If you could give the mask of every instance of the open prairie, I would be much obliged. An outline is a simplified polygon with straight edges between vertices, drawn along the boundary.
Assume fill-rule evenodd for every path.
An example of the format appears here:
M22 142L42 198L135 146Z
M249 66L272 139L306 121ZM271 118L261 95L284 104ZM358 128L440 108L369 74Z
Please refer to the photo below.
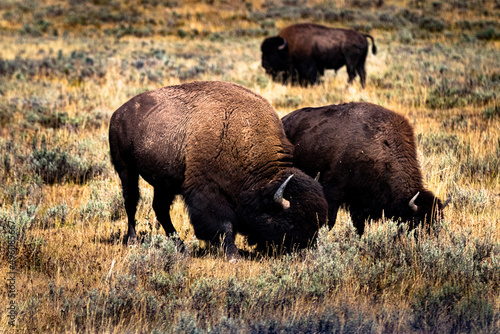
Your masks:
M0 331L11 333L442 333L500 333L500 4L499 0L420 0L257 0L125 0L0 0L0 261L1 294ZM109 158L108 129L110 114L134 95L151 89L197 80L220 80L238 83L265 97L282 117L297 108L360 101L376 103L406 116L414 128L425 186L441 198L453 197L443 220L417 239L413 232L399 235L400 223L388 220L372 221L361 238L355 233L347 211L341 211L333 230L321 229L317 242L309 249L288 255L265 256L256 254L240 236L237 241L246 256L237 264L225 262L220 249L210 249L195 238L181 197L171 206L172 221L190 253L179 253L176 242L159 229L152 206L152 188L142 180L136 227L141 241L132 247L123 244L127 224L119 180ZM329 26L355 29L373 35L379 52L367 55L367 88L361 89L358 78L347 88L347 70L327 71L319 84L312 87L282 85L271 80L261 66L260 45L264 38L295 22L313 22Z

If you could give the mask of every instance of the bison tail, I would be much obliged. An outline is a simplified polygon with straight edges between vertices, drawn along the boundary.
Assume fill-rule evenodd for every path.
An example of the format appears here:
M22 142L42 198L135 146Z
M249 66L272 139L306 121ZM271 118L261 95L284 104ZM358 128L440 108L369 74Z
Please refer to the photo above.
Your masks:
M377 51L377 47L376 47L374 39L371 35L367 34L364 34L364 36L371 39L372 43L372 51L373 55L376 55Z

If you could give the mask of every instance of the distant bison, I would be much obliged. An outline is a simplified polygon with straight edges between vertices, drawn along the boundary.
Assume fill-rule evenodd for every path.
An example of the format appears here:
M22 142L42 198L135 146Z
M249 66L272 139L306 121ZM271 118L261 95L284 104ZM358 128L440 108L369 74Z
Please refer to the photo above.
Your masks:
M153 205L157 218L167 234L175 232L169 214L169 208L176 194L181 194L186 202L195 234L201 240L216 241L223 240L228 259L238 259L238 252L234 242L235 234L239 232L248 237L249 244L256 244L263 249L267 246L305 247L313 240L319 227L326 223L327 205L320 184L292 166L293 147L287 139L278 115L266 100L253 92L235 84L213 81L209 82L197 82L162 88L137 95L115 111L110 122L109 137L112 162L121 180L128 219L128 241L136 240L135 223L136 206L139 198L138 179L140 175L155 188Z
M367 37L372 40L372 52L376 55L376 48L373 37L369 35L350 30L330 28L316 24L302 23L288 26L280 31L278 36L266 38L261 45L262 59L262 67L277 81L297 83L302 85L315 84L324 73L325 68L337 70L346 64L349 80L349 84L353 81L357 73L360 77L361 84L364 89L366 79L365 62L368 51Z
M353 223L360 235L364 232L365 222L368 218L377 219L382 217L397 218L410 222L410 229L425 220L443 219L442 211L449 201L444 204L431 192L424 188L422 176L417 158L417 153L413 130L406 118L383 107L368 103L349 103L315 108L306 108L294 111L282 119L287 136L295 146L294 164L310 176L318 175L329 205L329 224L333 227L339 207L344 204L350 212Z

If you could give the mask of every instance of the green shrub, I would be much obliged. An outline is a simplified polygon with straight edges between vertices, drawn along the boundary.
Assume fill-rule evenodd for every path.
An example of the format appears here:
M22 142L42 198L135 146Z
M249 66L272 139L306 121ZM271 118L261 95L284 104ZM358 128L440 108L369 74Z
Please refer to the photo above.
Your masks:
M477 39L482 40L500 40L500 31L499 31L493 27L489 27L487 28L477 32L475 36L476 36Z
M459 165L460 174L464 177L468 177L472 180L479 181L491 181L496 182L495 180L500 174L500 142L497 147L492 147L491 153L479 156L475 156L466 152L465 156L461 157Z
M467 95L471 94L466 88L456 87L441 86L433 89L429 93L426 99L426 106L431 109L446 109L458 107L464 107L467 103Z
M125 208L124 204L124 200L123 196L121 192L114 192L110 197L107 204L109 212L110 218L113 222L114 221L124 218L126 216L124 208Z
M345 307L337 309L327 310L319 312L309 313L282 318L276 317L268 317L265 319L256 319L250 322L248 328L250 333L326 333L376 333L377 325L376 321L363 311L346 301Z
M306 287L310 294L326 297L325 293L335 286L343 284L350 276L345 274L348 270L356 266L358 261L359 238L352 224L344 224L341 229L332 234L328 234L328 229L324 228L319 231L316 249L310 252L306 258L307 264L304 271L301 276L303 281L309 282L310 286Z
M417 134L417 141L418 145L422 150L425 155L442 154L452 152L455 154L464 150L465 144L456 134L447 134L443 132L436 133L431 132L423 134Z
M433 287L429 286L424 286L421 290L419 294L415 296L412 307L413 311L413 318L411 322L413 328L420 330L427 331L439 329L442 331L453 321L449 318L450 314L448 310L453 309L454 305L460 301L463 297L463 290L458 286L445 284L442 288L437 290Z
M0 59L0 74L7 76L14 76L19 80L26 78L31 78L35 76L56 77L67 77L71 80L96 79L101 79L106 75L108 63L105 55L99 55L98 59L91 58L87 53L81 53L77 54L73 52L70 57L64 56L61 49L57 57L47 56L41 59L33 59L17 57L11 60Z
M11 123L13 121L15 112L17 111L16 105L11 103L1 102L0 103L0 127L5 127Z
M61 226L65 224L69 213L69 209L67 204L64 200L63 203L55 206L49 207L43 215L40 220L39 226L44 229L49 228L55 228L53 227Z
M404 28L400 30L399 35L399 40L404 44L411 44L413 41L413 36L410 30Z
M109 291L101 291L93 289L87 292L87 296L81 297L77 297L70 301L69 306L71 313L75 316L73 320L79 330L94 328L97 331L102 324L116 325L130 322L133 314L141 314L148 321L155 321L162 310L166 305L165 300L159 299L153 294L149 292L137 290L137 278L133 276L123 275L118 275L112 287Z
M80 219L85 222L91 222L97 220L104 220L109 217L109 213L107 209L106 203L101 200L101 198L92 196L90 200L85 203L80 207L78 211Z
M439 289L429 286L424 286L421 291L417 294L412 307L413 313L411 323L413 327L418 330L429 331L437 331L458 333L459 332L476 332L489 331L499 319L494 313L492 304L480 297L467 297L465 287L459 285L445 284Z
M36 222L36 218L38 211L38 207L30 205L25 208L21 208L19 204L15 204L14 206L8 209L6 208L0 208L0 244L3 249L8 246L10 240L17 249L20 244L24 243L26 239L26 233ZM4 251L1 256L5 256Z
M495 105L494 107L490 107L485 109L483 112L484 116L488 119L492 118L496 118L500 117L500 105Z
M274 99L273 104L274 108L293 108L295 109L299 107L302 102L302 97L298 96L289 95L288 94L284 96L283 97Z
M83 156L72 155L69 151L65 151L60 146L53 149L44 148L33 151L30 156L30 165L37 174L41 176L44 181L49 184L64 182L70 182L83 183L93 178L103 174L105 170L105 162L90 162Z
M16 203L22 206L29 205L36 205L40 203L43 198L42 190L43 180L37 175L33 175L27 174L22 171L19 173L11 173L14 175L18 175L22 178L20 180L15 179L10 182L6 182L4 183L0 199L0 203L3 196L3 205L12 205Z
M420 20L419 27L422 29L432 32L442 32L445 28L445 23L442 21L434 18L428 17L424 17Z
M166 272L162 271L158 271L147 278L147 286L151 289L155 291L160 295L164 296L169 299L175 300L177 298L181 291L185 290L188 282L185 271L181 270Z
M168 237L158 234L153 235L149 234L144 237L141 245L135 249L133 248L128 256L128 268L131 275L146 279L146 277L162 272L169 272L175 268L179 268L182 267L182 263L185 259L185 255L181 254L181 247L180 242L177 236L173 237Z
M452 116L451 118L447 119L446 119L442 122L442 126L446 129L452 130L459 130L466 131L468 130L470 125L471 125L469 121L469 117L468 117L464 115L460 115L456 116Z

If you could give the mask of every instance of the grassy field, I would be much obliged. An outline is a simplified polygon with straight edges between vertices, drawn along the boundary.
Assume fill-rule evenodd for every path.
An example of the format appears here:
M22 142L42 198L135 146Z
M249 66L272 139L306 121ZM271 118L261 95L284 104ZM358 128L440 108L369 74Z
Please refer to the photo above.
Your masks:
M109 0L0 0L0 277L2 281L0 332L25 333L65 332L98 333L499 333L500 326L500 1L475 1L263 0L255 1ZM241 84L268 99L281 116L299 108L355 101L373 102L407 116L417 136L419 158L426 186L441 198L453 196L442 223L416 240L413 233L398 237L398 222L373 221L361 239L354 232L348 213L342 211L333 230L321 230L317 244L309 250L284 256L268 257L253 253L239 237L238 245L249 252L239 264L226 263L219 249L207 249L195 238L181 198L170 208L174 224L191 254L178 253L175 240L167 238L157 225L152 207L152 188L141 180L141 199L136 217L141 244L129 247L122 244L127 227L118 176L114 172L109 159L108 126L112 112L134 95L150 89L196 80L223 80ZM272 82L260 65L260 42L288 24L307 21L368 32L374 36L379 53L367 57L367 87L362 91L358 79L348 88L346 70L327 71L321 83L311 88L285 86Z

